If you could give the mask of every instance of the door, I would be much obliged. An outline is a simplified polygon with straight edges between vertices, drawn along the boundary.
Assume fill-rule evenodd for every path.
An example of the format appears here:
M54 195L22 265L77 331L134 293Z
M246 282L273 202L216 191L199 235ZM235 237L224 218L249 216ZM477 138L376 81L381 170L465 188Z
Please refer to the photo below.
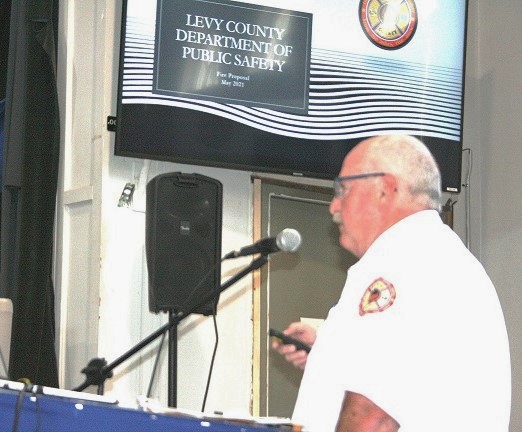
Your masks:
M259 301L259 345L260 357L259 415L291 417L302 373L289 364L277 353L270 349L267 333L270 327L280 330L284 329L291 321L306 320L321 320L325 318L330 308L337 302L346 277L346 270L356 261L355 257L340 247L338 243L338 228L332 221L328 208L332 195L331 187L316 187L293 183L283 183L267 180L260 180L260 237L275 236L284 228L293 228L300 232L302 239L301 245L296 253L277 253L270 255L269 263L261 270Z

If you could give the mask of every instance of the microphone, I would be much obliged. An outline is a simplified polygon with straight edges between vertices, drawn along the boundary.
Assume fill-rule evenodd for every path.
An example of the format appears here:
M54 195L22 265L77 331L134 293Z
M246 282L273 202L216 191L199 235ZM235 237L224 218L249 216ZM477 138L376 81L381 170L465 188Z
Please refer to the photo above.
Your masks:
M276 237L264 238L253 244L242 248L238 251L233 251L226 255L223 259L228 259L251 255L261 253L259 254L267 255L271 253L279 251L288 252L295 252L301 246L301 235L297 230L290 228L284 228Z

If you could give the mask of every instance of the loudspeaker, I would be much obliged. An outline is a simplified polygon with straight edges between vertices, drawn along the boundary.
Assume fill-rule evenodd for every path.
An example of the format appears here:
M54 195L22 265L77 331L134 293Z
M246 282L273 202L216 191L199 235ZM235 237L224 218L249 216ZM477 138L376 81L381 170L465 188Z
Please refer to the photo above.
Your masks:
M220 286L221 264L222 198L222 184L217 180L197 174L185 174L177 172L157 176L147 183L146 208L146 253L149 287L149 308L151 312L170 311L188 313L213 291L217 291ZM215 298L191 312L207 315L214 314L214 305L219 299Z

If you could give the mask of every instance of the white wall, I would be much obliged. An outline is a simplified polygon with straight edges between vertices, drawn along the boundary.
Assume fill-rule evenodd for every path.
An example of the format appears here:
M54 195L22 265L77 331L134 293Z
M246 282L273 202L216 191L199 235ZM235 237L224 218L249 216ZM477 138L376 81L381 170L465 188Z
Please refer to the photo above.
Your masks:
M69 389L83 381L80 370L90 358L101 355L111 362L133 344L157 328L164 320L148 313L144 256L143 187L156 173L173 171L196 172L221 180L224 186L223 231L223 253L251 242L251 188L249 173L134 160L112 156L114 136L105 129L105 118L115 111L121 1L97 0L62 0L61 4L59 72L63 135L61 190L59 198L56 284L58 288L61 384ZM522 152L518 141L521 134L522 105L520 83L522 59L520 18L522 14L522 1L505 0L501 7L489 0L469 0L468 54L466 84L464 147L472 149L473 160L470 187L456 197L455 229L484 264L496 285L506 314L513 358L513 432L522 429L522 363L520 302L517 288L522 260L522 218L521 173ZM246 411L250 408L252 336L250 283L246 279L223 295L218 313L221 340L206 409ZM200 410L214 338L210 320L195 315L180 326L178 406ZM143 366L132 361L117 369L117 376L108 386L108 390L122 399L146 392L152 359L150 353ZM126 182L136 183L135 205L131 208L117 208L119 196ZM166 401L165 367L163 363L161 382L154 393ZM237 268L225 267L222 279L227 279ZM470 202L469 225L466 216L467 196ZM467 169L465 153L463 175Z
M511 431L522 431L522 319L520 293L520 279L522 275L522 152L521 140L522 134L522 29L520 22L522 15L522 2L518 0L503 1L501 7L495 2L480 0L478 4L478 47L477 74L474 78L477 93L474 99L478 106L479 115L469 121L476 131L480 143L481 159L477 166L481 179L480 191L482 200L480 210L482 217L482 239L481 258L498 291L507 320L513 366L513 407Z

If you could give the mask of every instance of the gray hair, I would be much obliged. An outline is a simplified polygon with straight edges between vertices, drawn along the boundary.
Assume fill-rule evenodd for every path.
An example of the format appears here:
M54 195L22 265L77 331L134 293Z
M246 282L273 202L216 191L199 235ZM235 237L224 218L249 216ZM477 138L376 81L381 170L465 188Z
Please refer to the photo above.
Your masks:
M428 209L434 209L440 212L441 204L441 178L439 169L433 156L425 144L416 138L410 136L396 135L376 137L372 139L368 154L369 160L375 164L372 168L393 174L405 182L413 199Z

